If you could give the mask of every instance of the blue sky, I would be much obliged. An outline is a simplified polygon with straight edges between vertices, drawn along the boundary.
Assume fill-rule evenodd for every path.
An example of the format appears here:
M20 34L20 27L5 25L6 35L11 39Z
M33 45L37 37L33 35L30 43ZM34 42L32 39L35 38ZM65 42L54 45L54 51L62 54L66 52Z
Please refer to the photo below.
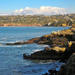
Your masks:
M47 6L58 7L67 9L68 11L74 13L75 11L75 0L0 0L0 13L9 13L14 11L14 10L23 8L27 7L36 8L40 8L40 6Z

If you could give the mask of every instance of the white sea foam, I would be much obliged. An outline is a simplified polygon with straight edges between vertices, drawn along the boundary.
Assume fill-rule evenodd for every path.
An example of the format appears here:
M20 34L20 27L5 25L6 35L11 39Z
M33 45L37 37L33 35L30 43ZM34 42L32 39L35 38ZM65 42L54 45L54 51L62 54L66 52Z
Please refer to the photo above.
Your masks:
M10 44L10 46L8 45L0 44L0 47L22 47L22 45L15 45L11 46Z
M40 49L36 49L36 50L33 51L35 52L40 51Z
M42 50L40 49L35 49L37 50L32 50L32 52L30 53L32 53Z

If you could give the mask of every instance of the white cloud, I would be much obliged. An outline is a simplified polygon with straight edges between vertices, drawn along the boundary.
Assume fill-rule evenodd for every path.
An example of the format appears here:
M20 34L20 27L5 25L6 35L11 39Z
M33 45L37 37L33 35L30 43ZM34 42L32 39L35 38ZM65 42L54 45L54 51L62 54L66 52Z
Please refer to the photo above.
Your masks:
M39 8L33 8L27 7L23 9L22 8L18 10L15 10L13 14L16 15L51 15L62 14L66 14L67 13L65 9L64 8L54 7L46 6L42 6Z

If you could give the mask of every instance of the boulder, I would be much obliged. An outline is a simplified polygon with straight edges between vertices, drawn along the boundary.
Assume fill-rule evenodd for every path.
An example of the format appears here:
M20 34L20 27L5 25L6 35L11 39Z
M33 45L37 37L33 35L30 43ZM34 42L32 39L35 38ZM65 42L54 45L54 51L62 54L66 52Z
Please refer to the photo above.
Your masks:
M57 74L58 75L75 75L75 53L73 53L70 57L68 61L67 60L67 64L62 66L60 70Z
M69 47L70 46L64 47L58 47L58 46L50 48L48 47L47 46L44 50L35 52L30 55L23 54L23 58L25 59L29 59L40 60L59 60L63 62L66 62L68 59L72 54L73 53L75 52L75 43L71 43L73 44Z
M47 50L39 51L35 52L30 55L27 56L26 54L23 55L24 59L30 59L43 60L51 60L49 59L54 60L58 60L62 58L64 54L65 53L60 51L58 52L54 50L50 50L49 48L49 51L46 47Z

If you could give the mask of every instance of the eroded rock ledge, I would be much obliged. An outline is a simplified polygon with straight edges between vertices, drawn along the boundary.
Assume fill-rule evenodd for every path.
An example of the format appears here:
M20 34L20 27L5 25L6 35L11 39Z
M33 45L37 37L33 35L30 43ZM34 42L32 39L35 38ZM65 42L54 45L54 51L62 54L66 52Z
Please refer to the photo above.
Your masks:
M16 45L29 44L36 43L37 44L41 44L39 45L44 44L49 45L49 47L46 47L44 50L35 52L30 55L23 54L23 58L26 59L34 59L41 60L39 59L44 60L49 60L47 59L58 60L65 61L65 59L69 58L70 55L74 52L75 52L74 48L75 50L75 27L73 27L69 29L56 32L52 32L51 34L42 36L42 37L33 38L25 42L26 41L13 43L8 43L5 45Z
M66 64L62 65L60 71L52 70L48 70L48 72L44 74L41 75L75 75L75 53L73 53L68 60Z
M57 75L75 75L75 53L73 53L70 57L66 64L61 66L61 68L59 72L57 72Z
M54 70L48 70L48 72L44 74L41 75L75 75L75 28L71 28L71 30L73 33L73 35L70 35L70 38L69 36L69 34L67 38L69 42L69 43L65 51L63 57L59 60L64 61L65 60L66 61L64 65L62 65L60 71L56 71L56 69Z
M75 35L74 32L75 34L75 29L73 28L69 29L56 32L52 32L51 34L42 36L42 37L33 38L27 41L24 41L12 43L6 43L6 45L19 45L26 44L30 44L34 43L41 44L54 45L59 45L66 46L69 40L70 41L75 41L74 37L75 39Z
M49 59L54 60L58 60L65 61L71 56L74 51L75 53L75 29L73 28L72 28L58 32L54 32L49 35L45 35L41 37L35 39L35 38L27 41L31 41L31 43L44 44L46 44L50 46L51 47L46 47L44 50L35 52L30 55L27 56L26 54L23 54L24 59L31 59L44 60L48 60Z

